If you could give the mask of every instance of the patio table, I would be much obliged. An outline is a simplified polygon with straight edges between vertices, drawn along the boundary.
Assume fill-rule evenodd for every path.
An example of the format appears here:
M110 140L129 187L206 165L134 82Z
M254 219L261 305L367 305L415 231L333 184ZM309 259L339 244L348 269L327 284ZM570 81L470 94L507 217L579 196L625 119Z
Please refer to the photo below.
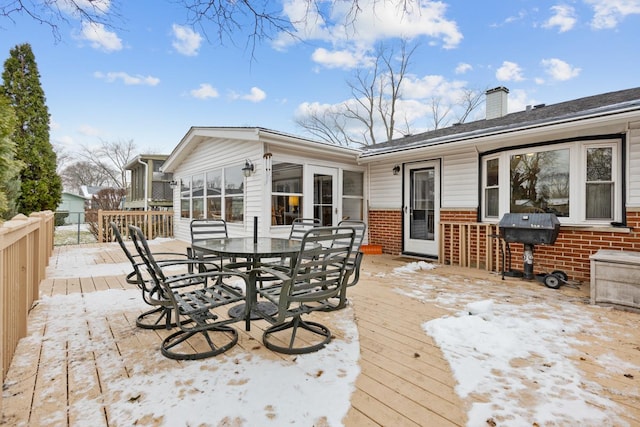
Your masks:
M253 314L253 309L259 306L261 311L275 313L278 307L269 302L262 302L258 303L256 294L257 273L256 269L260 266L260 261L265 258L288 257L294 262L296 254L300 252L302 241L279 238L263 237L256 238L250 237L234 238L210 239L193 244L194 248L203 252L230 258L246 258L249 276L249 289L247 289L247 297L250 308L243 304L232 307L229 311L229 317L245 317L250 316L251 320L260 319L257 315ZM240 267L243 263L231 263L235 265Z

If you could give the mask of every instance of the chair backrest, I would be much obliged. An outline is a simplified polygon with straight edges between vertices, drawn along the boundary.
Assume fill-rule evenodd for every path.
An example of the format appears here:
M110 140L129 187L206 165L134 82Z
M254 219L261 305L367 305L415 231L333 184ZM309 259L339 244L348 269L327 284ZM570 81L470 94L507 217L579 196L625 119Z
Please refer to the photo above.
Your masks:
M130 237L133 242L138 254L143 262L150 277L156 286L159 286L160 282L166 280L166 278L148 246L148 243L144 234L140 228L129 224Z
M356 233L351 254L347 264L348 276L348 281L347 286L352 286L358 283L360 266L364 255L360 250L366 231L366 223L359 220L343 220L337 225L340 227L350 227L354 229Z
M356 255L359 250L363 242L367 227L365 222L360 220L343 220L338 223L338 227L351 227L355 229L356 235L354 241L352 254L352 258Z
M192 220L190 225L191 235L191 244L210 239L220 239L228 237L227 226L226 221L222 219L196 219Z
M294 240L302 240L306 232L313 228L320 226L320 220L315 218L295 218L292 223L290 232L289 239Z
M116 223L112 221L110 225L113 234L116 240L125 254L127 258L131 263L134 270L126 276L127 283L140 285L141 278L138 263L136 259L136 255L133 255L129 249L127 248L120 232L119 228Z
M339 295L346 284L347 266L356 232L353 228L345 227L316 227L306 232L302 240L302 245L293 270L291 280L283 282L283 291L288 297L288 302L322 301Z

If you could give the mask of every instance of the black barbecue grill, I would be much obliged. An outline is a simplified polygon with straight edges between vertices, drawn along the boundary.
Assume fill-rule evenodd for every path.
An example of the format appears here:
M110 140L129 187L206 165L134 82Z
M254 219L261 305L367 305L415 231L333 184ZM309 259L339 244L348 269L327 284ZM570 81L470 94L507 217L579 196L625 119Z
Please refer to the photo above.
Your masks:
M528 279L534 279L533 264L534 245L550 245L554 244L559 233L560 223L555 214L549 213L508 213L504 215L499 223L500 237L506 242L509 264L509 272L505 272L503 266L503 275L519 276ZM510 262L511 264L509 243L522 243L524 246L524 252L523 256L524 264L523 272L514 271L510 269ZM559 283L556 279L560 278L566 281L566 275L560 271L554 271L548 285L547 280L543 280L546 285L550 287L558 287Z

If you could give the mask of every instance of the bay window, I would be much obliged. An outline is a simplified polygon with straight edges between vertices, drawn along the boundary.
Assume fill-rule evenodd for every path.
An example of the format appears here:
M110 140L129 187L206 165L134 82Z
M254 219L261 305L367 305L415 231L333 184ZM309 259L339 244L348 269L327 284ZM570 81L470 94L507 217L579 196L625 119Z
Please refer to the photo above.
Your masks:
M621 188L622 173L618 165L618 156L620 141L610 139L595 141L576 141L536 147L508 149L483 156L482 161L481 202L482 216L485 221L498 220L505 212L554 213L563 223L580 224L602 224L620 220L622 199Z

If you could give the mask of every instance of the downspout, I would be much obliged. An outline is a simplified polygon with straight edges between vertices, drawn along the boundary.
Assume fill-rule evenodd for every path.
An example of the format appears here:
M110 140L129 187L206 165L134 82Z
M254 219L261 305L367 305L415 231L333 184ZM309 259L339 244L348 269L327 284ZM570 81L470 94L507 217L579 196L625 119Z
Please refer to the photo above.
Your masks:
M138 157L137 162L145 167L144 184L144 211L148 211L148 164L144 162L139 158Z

